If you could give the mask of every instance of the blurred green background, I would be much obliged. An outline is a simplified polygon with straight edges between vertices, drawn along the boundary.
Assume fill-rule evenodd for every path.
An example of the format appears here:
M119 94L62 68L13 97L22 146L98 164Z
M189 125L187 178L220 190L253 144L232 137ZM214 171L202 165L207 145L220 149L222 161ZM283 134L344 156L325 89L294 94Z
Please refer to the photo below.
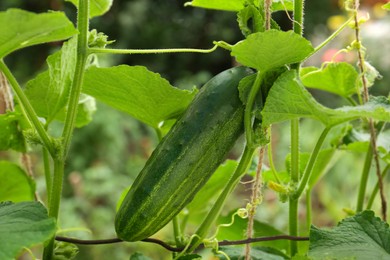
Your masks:
M76 129L66 168L66 176L61 209L60 225L65 235L88 239L110 238L115 236L113 224L116 204L121 194L132 182L157 144L157 137L153 130L124 114L98 103L98 109L91 124L81 129ZM115 0L110 11L103 16L92 19L90 27L108 35L109 39L117 41L111 46L118 48L170 48L174 47L211 48L213 40L222 40L233 44L243 38L237 25L235 13L199 9L183 6L185 1L143 0ZM119 64L142 65L168 79L174 86L185 89L200 86L214 75L235 64L228 52L220 49L210 54L117 55L100 57L100 65L107 66ZM342 208L354 208L357 191L364 155L359 153L338 152L329 173L320 181L313 193L314 225L333 225L346 216ZM368 60L380 71L384 78L376 84L372 92L377 95L388 95L390 79L390 18L378 9L378 1L364 1L362 9L370 12L372 20L364 25L362 32L363 41L367 49ZM306 2L305 35L316 45L330 35L335 27L346 20L337 0L327 1L321 0ZM153 259L167 259L171 254L158 246L141 243L123 243L111 245L80 246L80 253L76 259L128 259L131 254L137 251L143 252ZM46 57L60 47L60 43L32 47L18 51L5 59L20 83L24 83L45 68ZM287 222L287 205L280 202L273 191L266 189L264 193L264 201L258 209L257 219L270 224L286 232ZM0 0L0 10L19 8L36 12L43 12L49 9L64 10L71 20L75 22L76 10L71 4L60 0ZM274 159L278 170L284 170L284 161L289 149L289 124L280 124L273 128ZM345 47L352 41L353 30L348 30L337 38L324 50L309 60L306 64L318 66L329 57L331 52ZM302 152L310 152L321 131L321 126L309 120L303 120L301 130ZM38 149L33 149L32 156L39 195L45 199L45 190L42 161ZM249 197L249 188L241 184L238 190L228 203L230 207L243 207ZM329 94L313 90L314 97L329 107L336 107L345 103ZM291 22L285 12L277 12L274 17L285 31L291 28ZM156 236L166 241L172 240L170 224ZM50 130L56 132L62 126L54 124ZM345 56L341 59L354 62L354 57ZM373 176L370 180L369 191L376 180ZM230 157L237 158L239 154L233 151ZM11 157L6 154L0 154L1 157Z

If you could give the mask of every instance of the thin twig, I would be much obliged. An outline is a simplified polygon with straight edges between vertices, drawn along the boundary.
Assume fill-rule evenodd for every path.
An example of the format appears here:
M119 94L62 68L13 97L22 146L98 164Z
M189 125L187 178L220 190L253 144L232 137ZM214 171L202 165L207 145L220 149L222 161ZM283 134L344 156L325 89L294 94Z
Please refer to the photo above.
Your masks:
M368 120L370 131L370 140L371 148L373 152L376 169L376 174L377 176L381 200L382 218L385 222L387 218L387 205L386 198L384 192L384 186L382 177L381 172L379 158L376 141L376 132L373 120L370 117ZM357 11L359 7L359 0L356 0L355 3L354 24L355 22L355 36L358 48L357 49L358 59L358 63L361 75L361 79L363 87L363 99L365 103L369 101L369 95L367 81L365 74L364 55L361 49L360 30L359 23L357 15Z
M248 215L247 234L247 238L250 239L252 238L253 234L254 216L255 218L256 209L258 205L261 201L261 197L262 179L261 173L264 157L266 146L262 146L259 151L259 156L258 163L256 171L255 181L253 184L252 189L252 193L250 206L248 210ZM246 243L245 254L245 260L249 260L250 258L250 254L251 248L249 242L247 245Z
M224 240L218 243L219 246L239 245L251 243L270 241L280 240L309 241L309 237L298 237L286 235L277 235L275 236L259 237L241 240L237 240L231 241ZM55 239L58 241L66 242L81 245L99 245L126 242L118 238L114 238L97 240L85 240L79 239L60 236L56 236ZM144 242L157 244L172 252L180 252L185 248L179 248L173 247L166 243L160 240L151 238L146 238L140 242ZM198 249L204 248L204 245L199 245Z

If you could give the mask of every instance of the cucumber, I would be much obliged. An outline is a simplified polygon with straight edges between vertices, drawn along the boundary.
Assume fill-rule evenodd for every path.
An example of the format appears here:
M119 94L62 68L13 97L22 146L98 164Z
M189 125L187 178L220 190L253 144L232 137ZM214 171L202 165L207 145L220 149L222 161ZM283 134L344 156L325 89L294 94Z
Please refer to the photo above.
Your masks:
M203 86L185 112L158 145L137 177L122 203L116 215L115 224L116 231L119 238L126 241L139 241L152 235L162 228L190 202L199 190L211 176L218 166L224 161L225 157L236 141L244 132L243 120L244 112L244 107L239 98L238 85L241 79L253 73L250 69L243 67L235 67L218 74Z

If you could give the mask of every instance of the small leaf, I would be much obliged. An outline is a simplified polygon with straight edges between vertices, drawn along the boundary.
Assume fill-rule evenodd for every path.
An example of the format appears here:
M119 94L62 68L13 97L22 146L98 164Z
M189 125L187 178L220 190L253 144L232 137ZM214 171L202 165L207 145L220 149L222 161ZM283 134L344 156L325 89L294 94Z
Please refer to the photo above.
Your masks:
M383 10L384 9L390 10L390 2L388 3L387 3L383 5L382 6Z
M238 11L245 7L244 6L245 0L193 0L193 1L185 3L185 6L190 6L203 8L219 10L230 11Z
M35 185L34 181L30 178L24 170L17 165L7 161L0 161L0 178L1 182L0 197L0 201L7 201L18 202L25 201L34 200Z
M237 13L237 19L239 26L240 29L243 35L246 37L252 33L261 32L265 30L264 23L264 19L261 12L253 5L248 5Z
M390 259L390 232L389 225L378 218L374 216L374 212L366 210L352 217L347 218L340 222L337 227L330 230L328 229L319 229L313 226L312 226L310 234L310 246L308 255L314 259L324 259L325 256L328 259L354 259L358 260L373 259Z
M0 32L0 58L2 58L14 51L19 49L38 44L66 39L76 34L77 32L73 25L62 12L53 12L37 14L17 9L9 9L4 12L0 12L0 24L5 25Z
M155 128L159 127L159 123L165 120L174 118L182 114L194 97L195 92L180 90L171 86L168 81L162 78L159 74L151 72L144 67L140 66L130 66L122 65L117 67L105 68L90 67L86 72L84 81L83 92L94 97L98 100L117 109L127 113L139 120Z
M239 42L233 46L231 55L236 57L237 61L246 66L258 69L259 71L264 71L284 66L284 65L299 62L308 57L314 50L310 42L301 36L291 31L286 32L275 30L268 30L268 31L256 33L249 35L247 39Z
M325 66L325 68L315 70L305 74L301 74L301 79L303 84L307 87L319 89L333 93L337 94L343 97L348 97L352 95L357 93L357 85L359 81L359 75L355 68L351 65L345 62L340 62L338 63L330 63Z
M0 259L5 260L13 260L24 247L30 247L46 241L54 235L56 230L55 218L49 218L46 210L43 205L38 202L21 202L16 204L0 203Z
M24 137L20 128L19 127L19 120L23 117L19 114L14 112L9 112L5 114L0 114L0 151L4 151L10 149L22 152L26 151L26 146Z
M92 18L98 16L100 16L108 12L112 5L113 1L114 0L90 0L90 6L89 17ZM79 2L79 0L65 0L72 3L78 8Z

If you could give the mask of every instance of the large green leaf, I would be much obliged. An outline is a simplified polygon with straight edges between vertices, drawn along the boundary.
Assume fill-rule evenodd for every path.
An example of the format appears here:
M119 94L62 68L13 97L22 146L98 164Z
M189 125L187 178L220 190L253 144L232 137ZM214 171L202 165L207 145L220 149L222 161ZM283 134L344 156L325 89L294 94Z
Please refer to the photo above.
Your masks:
M17 151L24 152L26 149L25 139L24 138L21 130L19 127L19 121L22 116L14 112L9 112L5 114L0 114L0 151L4 150L13 149Z
M246 0L193 0L193 1L185 3L186 6L200 7L203 8L220 10L229 11L238 11L244 8L244 4Z
M331 63L325 66L325 68L317 69L314 70L310 68L308 71L303 68L301 71L301 79L303 84L307 87L319 89L333 93L337 94L343 97L348 97L352 95L357 93L359 80L359 75L355 68L351 65L345 62L340 62L338 63Z
M4 203L0 203L0 259L5 260L10 260L15 259L16 255L25 247L30 247L37 244L42 243L51 238L55 234L56 228L55 218L48 218L47 212L43 205L38 202L21 202L16 204Z
M355 119L369 117L381 121L390 121L390 105L388 99L384 97L371 98L371 101L361 106L357 106L353 107L347 106L335 109L330 109L325 107L318 103L304 87L298 78L295 70L291 70L281 75L276 81L269 92L262 114L263 118L263 125L269 125L275 123L302 117L313 118L321 122L327 126L331 126Z
M3 27L0 31L0 58L2 58L14 51L19 49L38 44L55 41L66 39L77 33L77 31L72 24L62 12L53 12L37 14L17 9L10 9L4 12L0 12L0 23Z
M168 81L164 79L158 74L152 72L141 66L130 66L123 65L109 68L103 68L91 67L86 72L84 81L83 92L94 97L98 100L117 109L127 113L139 120L155 128L157 128L162 121L179 116L187 107L194 97L195 92L180 90L171 86Z
M285 65L302 61L310 55L314 50L310 42L301 36L291 31L286 32L275 30L267 30L269 31L255 33L250 35L244 40L239 42L233 46L231 55L236 57L237 61L246 66L258 69L258 70L263 71L277 68Z
M35 185L34 181L30 178L24 170L17 165L7 161L0 161L0 178L1 182L0 197L0 201L8 201L17 202L33 200L34 199Z
M376 259L390 259L390 232L389 225L378 218L374 216L374 212L370 211L364 211L354 216L345 219L338 224L338 226L330 230L328 229L319 229L313 226L312 226L310 234L310 240L309 257L316 259L353 259L357 260Z
M100 16L106 13L111 8L113 1L114 0L90 0L90 12L89 14L90 18L97 17L95 16ZM73 3L77 8L79 4L79 0L65 0L72 3Z

